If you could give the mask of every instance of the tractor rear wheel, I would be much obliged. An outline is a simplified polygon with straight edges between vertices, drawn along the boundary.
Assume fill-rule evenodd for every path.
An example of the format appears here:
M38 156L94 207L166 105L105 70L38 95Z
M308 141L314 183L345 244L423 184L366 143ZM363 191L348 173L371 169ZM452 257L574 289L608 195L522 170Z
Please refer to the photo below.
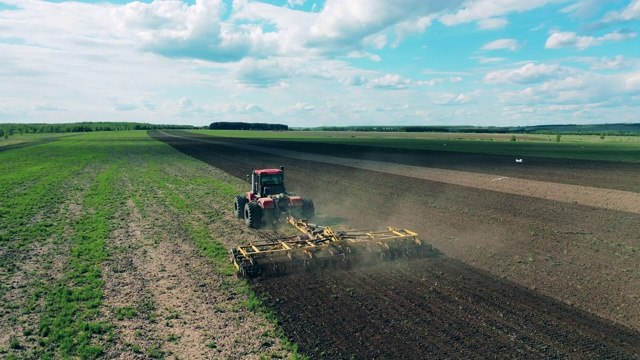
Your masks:
M237 196L235 197L234 206L234 211L237 218L242 219L244 218L244 210L246 203L247 205L248 200L246 196Z
M254 202L246 202L244 209L244 216L247 227L256 229L260 227L262 219L262 209L258 203Z
M302 213L303 217L307 220L311 220L315 215L315 208L314 204L312 200L307 198L302 198Z

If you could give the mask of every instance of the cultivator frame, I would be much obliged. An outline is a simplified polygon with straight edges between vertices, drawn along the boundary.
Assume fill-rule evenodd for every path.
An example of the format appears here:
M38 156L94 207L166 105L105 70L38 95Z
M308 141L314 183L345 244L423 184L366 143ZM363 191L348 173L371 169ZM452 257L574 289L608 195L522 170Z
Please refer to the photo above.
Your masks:
M253 242L233 248L230 253L233 262L240 275L247 277L255 277L263 275L277 275L330 267L339 267L347 269L356 264L381 259L388 260L400 257L419 257L436 253L431 245L425 244L418 238L418 234L410 230L388 227L383 230L351 232L347 233L335 231L329 227L312 224L305 220L299 220L289 216L286 220L303 234L275 239L264 242Z

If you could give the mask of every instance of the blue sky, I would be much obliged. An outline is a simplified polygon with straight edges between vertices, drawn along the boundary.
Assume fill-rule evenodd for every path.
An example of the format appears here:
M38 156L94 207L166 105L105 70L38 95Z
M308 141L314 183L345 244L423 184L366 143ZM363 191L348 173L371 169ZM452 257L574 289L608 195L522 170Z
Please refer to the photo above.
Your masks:
M84 121L131 121L164 124L206 125L215 121L270 122L294 126L371 125L476 125L512 126L630 122L640 122L640 0L467 0L292 0L252 1L248 0L80 1L0 0L0 123L60 123Z

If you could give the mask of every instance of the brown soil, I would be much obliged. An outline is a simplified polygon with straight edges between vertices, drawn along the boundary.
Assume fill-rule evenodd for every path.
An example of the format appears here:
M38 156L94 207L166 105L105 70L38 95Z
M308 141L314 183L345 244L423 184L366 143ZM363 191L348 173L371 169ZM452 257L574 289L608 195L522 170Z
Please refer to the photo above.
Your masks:
M301 350L314 358L465 357L538 357L637 358L640 350L640 256L640 222L632 200L618 210L625 202L624 197L615 200L613 206L605 206L610 189L635 197L640 189L639 164L534 158L526 158L517 168L512 156L499 156L338 146L324 147L288 142L275 142L223 139L236 147L220 145L198 135L189 135L201 142L154 132L154 136L169 143L177 149L241 178L253 167L286 166L288 189L314 199L320 223L346 228L405 227L419 232L423 239L445 252L441 258L389 264L385 267L367 267L344 272L320 273L261 280L254 284L278 314L289 337L300 345ZM243 149L237 147L264 146L304 151L352 159L354 165L305 160ZM516 179L529 190L526 195L458 183L460 176L471 180L488 174ZM389 163L456 171L456 181L420 179L389 172ZM578 201L564 201L548 194L567 185L576 185L565 189L589 189L589 194L572 194ZM358 166L358 159L387 162L379 171L366 170Z
M610 323L505 280L498 280L493 276L448 258L392 262L377 266L356 269L346 272L334 271L275 278L255 283L255 287L264 293L268 304L276 309L285 331L297 341L301 351L313 358L340 359L440 358L483 357L513 358L520 356L528 358L569 358L577 353L582 358L633 358L640 346L638 333Z

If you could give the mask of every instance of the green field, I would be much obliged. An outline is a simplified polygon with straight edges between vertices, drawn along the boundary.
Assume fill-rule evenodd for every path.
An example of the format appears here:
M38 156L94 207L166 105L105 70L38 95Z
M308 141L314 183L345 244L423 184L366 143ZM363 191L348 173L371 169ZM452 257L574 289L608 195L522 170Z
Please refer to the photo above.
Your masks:
M530 135L455 133L382 133L358 132L315 132L293 131L286 132L270 131L197 130L191 130L191 132L214 136L285 141L298 141L320 143L428 150L469 153L566 158L593 160L640 162L640 136L609 136L601 137L597 135L561 135L558 143L556 135ZM512 142L512 136L517 140Z
M160 303L153 301L162 294L145 294L144 301L132 298L130 303L109 304L104 298L112 278L103 276L109 267L111 276L120 276L115 263L134 252L144 257L164 247L174 246L178 239L194 249L194 255L221 280L219 291L239 294L225 304L219 304L219 310L234 309L235 317L258 307L243 283L237 280L227 254L227 245L211 234L223 228L232 207L230 198L244 190L243 181L213 171L208 165L182 154L165 144L150 138L144 130L123 132L99 132L61 138L57 141L0 151L0 310L0 358L94 358L108 353L141 354L153 358L171 356L171 348L180 342L173 327L188 326L177 322L180 316L172 309L163 310ZM202 347L220 352L232 350L216 344L214 334L209 334ZM142 324L135 331L134 340L125 340L122 333L131 320ZM135 216L139 234L134 238L118 236L131 226ZM262 317L268 329L271 322L258 312L255 316ZM166 291L150 285L148 292ZM282 348L272 350L286 355L290 351ZM126 349L113 350L124 342ZM244 241L239 235L234 241Z

